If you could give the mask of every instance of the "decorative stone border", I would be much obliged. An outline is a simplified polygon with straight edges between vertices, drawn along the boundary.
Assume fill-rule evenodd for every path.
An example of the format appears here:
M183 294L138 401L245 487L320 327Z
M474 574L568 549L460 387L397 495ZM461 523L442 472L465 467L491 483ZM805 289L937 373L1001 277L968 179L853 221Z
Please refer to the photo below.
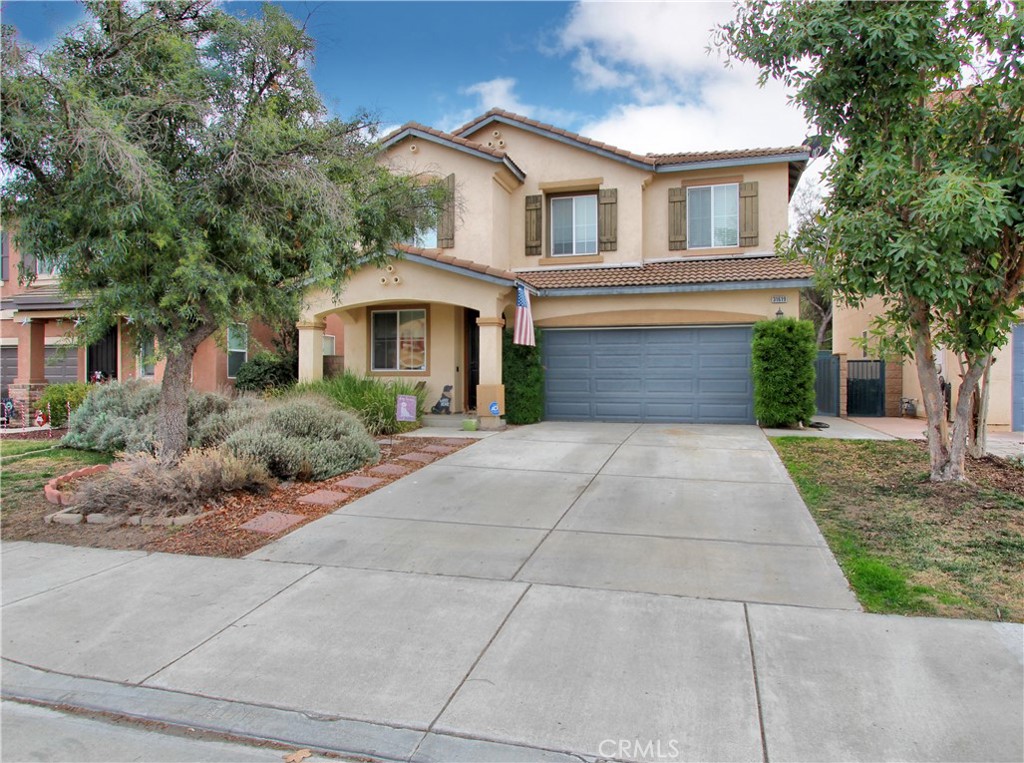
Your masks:
M44 522L48 524L54 523L70 525L83 524L109 524L115 521L132 525L153 526L183 526L212 513L211 511L193 515L185 515L174 517L146 517L132 516L123 521L120 517L109 517L102 513L80 514L69 507L72 496L71 491L63 491L62 487L70 481L108 471L111 467L105 463L78 469L50 480L44 487L44 495L49 502L66 508L44 516Z
M61 488L67 482L107 471L110 467L106 464L100 464L78 469L63 475L58 476L50 480L44 487L44 495L48 501L59 506L68 506L71 498L71 492L62 492Z

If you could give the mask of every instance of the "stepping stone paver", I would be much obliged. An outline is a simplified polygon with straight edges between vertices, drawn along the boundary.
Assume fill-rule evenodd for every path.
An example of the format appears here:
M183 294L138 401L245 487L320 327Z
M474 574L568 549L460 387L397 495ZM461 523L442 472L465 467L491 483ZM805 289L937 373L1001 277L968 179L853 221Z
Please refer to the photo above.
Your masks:
M299 503L323 506L330 506L339 503L349 497L349 494L343 491L325 490L318 490L298 499Z
M401 476L409 473L410 469L396 464L383 464L369 469L369 474L384 476Z
M442 445L460 446L464 444L467 438L446 438L441 441Z
M436 455L419 451L417 451L399 456L397 457L400 459L422 463L426 464L430 463L436 459Z
M382 438L375 441L380 445L385 445L389 446L395 444L395 440L390 438Z
M421 449L425 452L447 455L455 451L455 448L441 445L430 445Z
M378 485L384 481L378 478L357 475L338 481L333 484L340 487L358 489L366 489Z
M303 517L299 515L272 511L264 513L241 525L241 529L271 535L276 534L302 521Z

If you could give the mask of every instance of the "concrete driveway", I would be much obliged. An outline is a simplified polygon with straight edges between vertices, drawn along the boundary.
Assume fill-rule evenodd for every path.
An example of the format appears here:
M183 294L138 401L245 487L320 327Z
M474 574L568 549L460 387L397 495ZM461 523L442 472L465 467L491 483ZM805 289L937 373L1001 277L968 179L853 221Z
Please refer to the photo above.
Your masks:
M390 760L417 761L932 760L1020 760L1024 755L1024 631L1020 625L878 616L861 613L763 433L751 427L652 426L551 423L492 436L301 529L243 561L17 543L3 544L3 689L5 696L86 707L174 724Z
M354 568L455 576L741 601L856 610L857 602L774 450L757 427L612 424L575 424L546 422L491 437L364 498L254 553L252 558Z

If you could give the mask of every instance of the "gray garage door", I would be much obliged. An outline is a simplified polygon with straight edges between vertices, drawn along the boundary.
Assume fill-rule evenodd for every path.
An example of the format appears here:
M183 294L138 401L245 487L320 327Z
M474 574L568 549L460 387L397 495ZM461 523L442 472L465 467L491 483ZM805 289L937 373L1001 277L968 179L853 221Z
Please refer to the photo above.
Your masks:
M17 361L17 347L4 347L0 349L0 397L7 397L9 392L9 386L13 381L17 373L18 362Z
M55 347L47 347L45 351L45 376L47 381L52 384L74 382L78 381L78 350L74 347L63 349Z
M753 387L750 373L752 328L748 326L569 330L544 330L546 417L555 420L579 420L707 423L753 423Z
M1020 324L1014 328L1012 336L1012 384L1011 397L1013 408L1012 421L1013 431L1024 431L1024 324Z

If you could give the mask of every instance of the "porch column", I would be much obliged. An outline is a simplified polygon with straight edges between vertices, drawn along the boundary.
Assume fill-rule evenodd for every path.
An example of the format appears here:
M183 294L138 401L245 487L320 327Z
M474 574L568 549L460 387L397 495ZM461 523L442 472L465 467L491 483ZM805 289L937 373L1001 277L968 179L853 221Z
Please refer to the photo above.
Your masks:
M298 344L299 361L298 366L298 382L304 382L316 381L323 378L323 338L326 325L324 321L318 320L311 321L301 321L296 324L299 333Z
M26 323L21 323L21 319L15 317L15 332L18 339L18 367L16 376L9 388L9 395L23 412L30 408L47 384L45 372L45 319L31 319Z
M504 423L501 418L505 412L504 388L502 377L502 332L504 325L504 318L498 317L480 317L476 319L479 335L479 383L477 387L477 412L480 418L481 429L498 429L503 427ZM492 403L497 403L497 414L493 413L491 409Z

